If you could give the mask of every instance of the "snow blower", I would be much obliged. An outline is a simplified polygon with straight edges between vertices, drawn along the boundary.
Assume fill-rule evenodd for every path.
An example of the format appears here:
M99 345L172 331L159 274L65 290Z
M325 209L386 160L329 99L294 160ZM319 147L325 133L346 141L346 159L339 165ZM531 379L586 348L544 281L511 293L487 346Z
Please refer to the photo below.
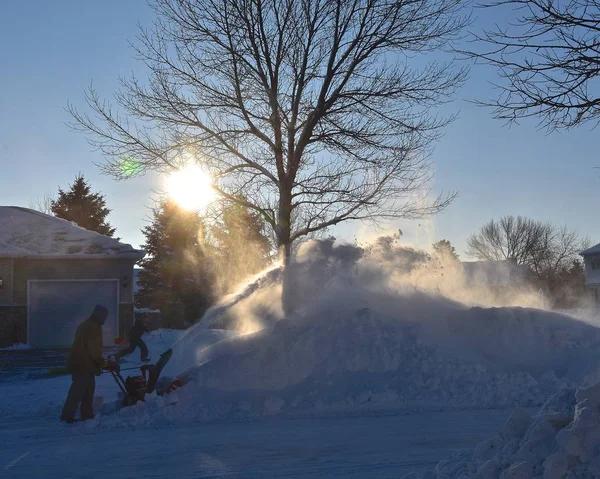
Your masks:
M125 407L134 405L140 401L145 401L145 395L152 393L155 389L161 373L167 363L172 355L172 348L162 354L158 362L154 365L143 365L139 368L142 375L134 376L130 376L125 379L122 377L119 363L114 360L109 360L105 368L112 375L123 394L123 401L122 405ZM166 388L166 392L170 392L180 387L181 383L177 378ZM138 368L129 368L133 370Z

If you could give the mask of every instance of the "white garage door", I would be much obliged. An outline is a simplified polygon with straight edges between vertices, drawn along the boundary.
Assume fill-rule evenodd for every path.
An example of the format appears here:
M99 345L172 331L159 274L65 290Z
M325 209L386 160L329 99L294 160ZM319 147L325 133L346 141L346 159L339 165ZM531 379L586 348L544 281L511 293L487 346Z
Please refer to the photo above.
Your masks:
M88 318L96 304L100 304L106 307L108 311L108 316L103 328L104 345L111 345L118 334L118 313L119 295L118 280L114 280L62 280L58 281L32 280L28 281L28 344L32 347L67 347L71 345L76 330L79 324Z

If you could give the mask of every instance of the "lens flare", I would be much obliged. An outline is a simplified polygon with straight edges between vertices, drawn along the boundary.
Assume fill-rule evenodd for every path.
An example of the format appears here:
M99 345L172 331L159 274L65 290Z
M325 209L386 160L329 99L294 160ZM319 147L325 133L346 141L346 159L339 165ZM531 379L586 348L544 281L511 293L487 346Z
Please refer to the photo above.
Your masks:
M216 193L212 185L212 179L209 174L196 165L190 165L171 174L167 181L167 190L169 195L178 205L187 210L192 211L200 211L207 207L216 197Z
M131 177L135 176L142 171L142 167L139 162L131 158L123 158L119 166L120 171L123 176L127 177Z

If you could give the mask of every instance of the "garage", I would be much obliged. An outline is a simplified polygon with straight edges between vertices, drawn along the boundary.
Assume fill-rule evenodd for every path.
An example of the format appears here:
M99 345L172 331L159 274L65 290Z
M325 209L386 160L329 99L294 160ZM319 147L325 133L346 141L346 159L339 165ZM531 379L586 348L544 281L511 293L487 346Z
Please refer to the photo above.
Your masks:
M108 308L108 316L103 328L104 344L111 344L114 338L118 336L119 326L118 306L119 302L119 280L29 280L28 285L28 308L27 328L28 334L27 343L34 348L57 347L68 347L71 343L78 325L88 317L96 304L100 304Z
M77 326L89 317L96 303L107 307L109 314L103 331L105 346L112 346L116 338L124 336L133 323L134 313L134 266L146 253L118 240L79 227L73 223L25 208L0 205L0 348L24 343L33 348L63 348L71 345Z

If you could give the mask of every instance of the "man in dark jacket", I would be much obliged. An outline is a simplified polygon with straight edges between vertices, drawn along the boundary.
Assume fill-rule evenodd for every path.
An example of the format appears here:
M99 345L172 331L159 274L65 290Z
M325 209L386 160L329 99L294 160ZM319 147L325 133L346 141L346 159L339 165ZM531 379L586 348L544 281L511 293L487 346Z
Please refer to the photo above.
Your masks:
M99 376L104 365L103 350L102 327L108 315L108 311L104 306L96 305L90 317L79 325L67 360L67 368L72 376L72 383L61 414L61 421L73 424L75 414L80 404L81 418L84 420L93 418L93 402L95 387L95 376Z
M134 325L130 331L128 336L129 342L129 347L114 355L117 360L134 352L137 346L140 348L141 356L141 360L145 362L150 360L148 357L149 352L147 347L143 340L141 339L143 335L148 329L144 321L140 319L136 319Z

